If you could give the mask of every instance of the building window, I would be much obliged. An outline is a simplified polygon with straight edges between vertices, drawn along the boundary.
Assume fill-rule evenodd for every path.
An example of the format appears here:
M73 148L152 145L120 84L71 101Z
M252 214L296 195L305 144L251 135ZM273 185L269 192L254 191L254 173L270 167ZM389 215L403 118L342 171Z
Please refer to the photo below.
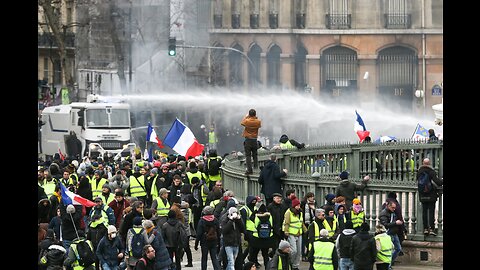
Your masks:
M248 53L248 56L252 62L253 66L253 67L249 64L248 68L249 80L249 85L256 85L259 81L260 83L260 66L261 54L262 50L261 49L258 45L254 44Z
M240 0L232 0L231 5L231 12L232 16L231 21L232 27L233 29L237 29L240 28Z
M273 45L270 49L266 56L267 60L267 86L272 87L277 87L281 86L280 73L280 64L281 66L280 58L281 50L279 46L277 45Z
M305 28L306 15L307 1L305 0L296 0L295 3L295 12L296 24L296 28L303 29Z
M269 0L269 26L271 29L275 29L278 28L278 23L279 5L279 0Z
M223 0L215 0L214 7L214 28L222 28L222 23L223 5Z
M53 67L54 74L53 82L55 85L59 85L62 84L62 70L60 60L54 60Z
M331 97L337 97L347 94L356 95L357 83L358 61L356 52L347 48L339 46L335 46L324 51L321 57L321 65L323 78L322 85L326 90L324 93Z
M379 89L379 97L384 102L393 102L401 106L402 108L411 110L414 92L417 86L418 70L418 58L416 52L408 48L399 46L393 46L395 47L386 48L379 52L377 62Z
M68 25L72 23L72 9L71 7L67 7L66 10L66 24Z
M306 86L306 57L307 53L306 49L302 46L298 46L297 51L295 55L295 88L299 91L304 91Z
M351 13L349 9L349 0L329 0L328 12L326 15L326 27L329 29L347 29L351 28Z
M212 84L218 86L223 86L227 83L225 81L224 70L224 63L225 59L224 54L224 50L218 49L213 49L211 55L211 64ZM219 44L218 44L214 46L217 47L224 47L223 45Z
M43 73L43 79L47 81L48 83L49 79L49 60L46 56L43 60L44 60L43 63L44 68Z
M250 12L250 28L255 29L259 28L259 21L260 5L259 0L250 0L249 4Z
M243 84L243 55L238 52L232 50L229 54L229 61L230 81L230 85L233 86L242 86ZM243 52L243 48L239 45L238 44L233 47L233 48Z
M386 0L385 10L386 9L384 16L385 16L385 28L402 29L406 29L411 27L411 15L408 10L407 0Z

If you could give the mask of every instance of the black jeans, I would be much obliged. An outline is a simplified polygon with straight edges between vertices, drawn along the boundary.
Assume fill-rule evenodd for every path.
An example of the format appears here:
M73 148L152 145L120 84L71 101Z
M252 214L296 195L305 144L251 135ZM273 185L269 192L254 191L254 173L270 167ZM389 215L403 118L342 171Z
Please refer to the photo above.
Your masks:
M433 202L422 202L422 212L423 224L424 230L427 229L432 229L432 231L435 227L434 221L435 205L436 202L435 201Z
M210 257L213 265L213 269L216 270L220 270L220 266L219 261L217 257L217 252L218 246L216 245L209 246L206 244L201 246L201 269L203 270L207 270L207 259L208 253L210 253Z
M245 138L244 144L244 148L246 159L246 163L247 169L250 173L251 172L253 171L252 166L252 157L253 159L253 168L257 168L258 166L258 161L257 150L258 148L257 139L253 139Z

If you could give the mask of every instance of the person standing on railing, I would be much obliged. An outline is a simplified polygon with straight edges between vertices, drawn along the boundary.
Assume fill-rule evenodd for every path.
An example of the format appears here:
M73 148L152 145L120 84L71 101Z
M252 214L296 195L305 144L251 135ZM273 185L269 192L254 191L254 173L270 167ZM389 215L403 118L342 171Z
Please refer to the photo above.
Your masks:
M428 178L431 183L431 189L427 192L419 192L419 200L422 205L422 213L424 232L425 235L430 234L428 235L436 236L434 218L435 208L436 202L439 196L437 188L443 185L443 179L438 178L438 176L436 172L431 165L431 162L429 158L425 158L417 173L417 183L424 173L428 174Z
M242 135L245 139L244 144L244 148L246 159L246 166L247 166L245 174L253 174L253 169L258 167L258 158L257 154L258 146L257 142L258 136L258 131L261 126L261 119L257 118L255 109L250 109L248 114L243 118L240 124L245 127ZM253 159L253 168L252 166L252 157Z
M350 209L352 205L353 199L356 198L355 193L355 191L363 191L367 185L368 181L370 180L370 176L368 175L364 177L361 184L356 184L352 182L348 179L349 175L350 174L346 171L342 171L339 176L340 180L340 184L336 187L336 197L340 196L344 196L345 197L346 205L346 209Z

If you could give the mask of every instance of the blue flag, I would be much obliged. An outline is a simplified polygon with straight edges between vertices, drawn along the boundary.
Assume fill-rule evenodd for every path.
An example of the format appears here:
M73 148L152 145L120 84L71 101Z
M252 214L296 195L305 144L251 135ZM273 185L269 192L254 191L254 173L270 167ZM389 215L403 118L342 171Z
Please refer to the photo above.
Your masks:
M418 123L415 130L414 134L412 136L412 140L421 140L428 139L429 137L427 129L426 129L421 125Z

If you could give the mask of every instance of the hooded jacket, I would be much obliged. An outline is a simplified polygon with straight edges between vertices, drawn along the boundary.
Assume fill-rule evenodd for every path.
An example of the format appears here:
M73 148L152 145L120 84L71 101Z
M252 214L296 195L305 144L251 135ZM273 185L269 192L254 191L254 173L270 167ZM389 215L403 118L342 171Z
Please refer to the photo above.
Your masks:
M351 258L351 250L350 252L351 242L353 238L353 237L356 233L356 231L352 229L344 229L341 234L337 237L335 245L337 250L338 256L340 258Z
M419 178L423 173L423 172L427 172L432 182L432 188L430 192L425 194L421 193L419 193L419 198L420 202L436 202L439 196L437 187L439 187L443 185L443 180L438 178L436 171L429 165L421 165L417 173L417 183Z
M373 266L376 260L376 256L377 252L375 240L372 235L365 231L361 231L354 236L353 236L350 249L351 258L354 263L355 268L369 268L373 269Z
M276 162L272 160L266 161L264 166L260 173L259 180L258 178L258 183L261 184L261 190L260 192L264 194L266 198L271 199L273 193L278 193L282 194L283 193L281 188L282 180L281 178L287 175L284 171L280 170L279 166Z
M199 242L201 246L206 246L210 247L214 246L218 244L218 240L220 237L221 233L218 219L215 218L213 214L209 215L205 215L199 220L196 233L197 233L195 241L195 247L198 247ZM217 237L217 241L207 241L205 236L210 226L214 226L216 229Z

